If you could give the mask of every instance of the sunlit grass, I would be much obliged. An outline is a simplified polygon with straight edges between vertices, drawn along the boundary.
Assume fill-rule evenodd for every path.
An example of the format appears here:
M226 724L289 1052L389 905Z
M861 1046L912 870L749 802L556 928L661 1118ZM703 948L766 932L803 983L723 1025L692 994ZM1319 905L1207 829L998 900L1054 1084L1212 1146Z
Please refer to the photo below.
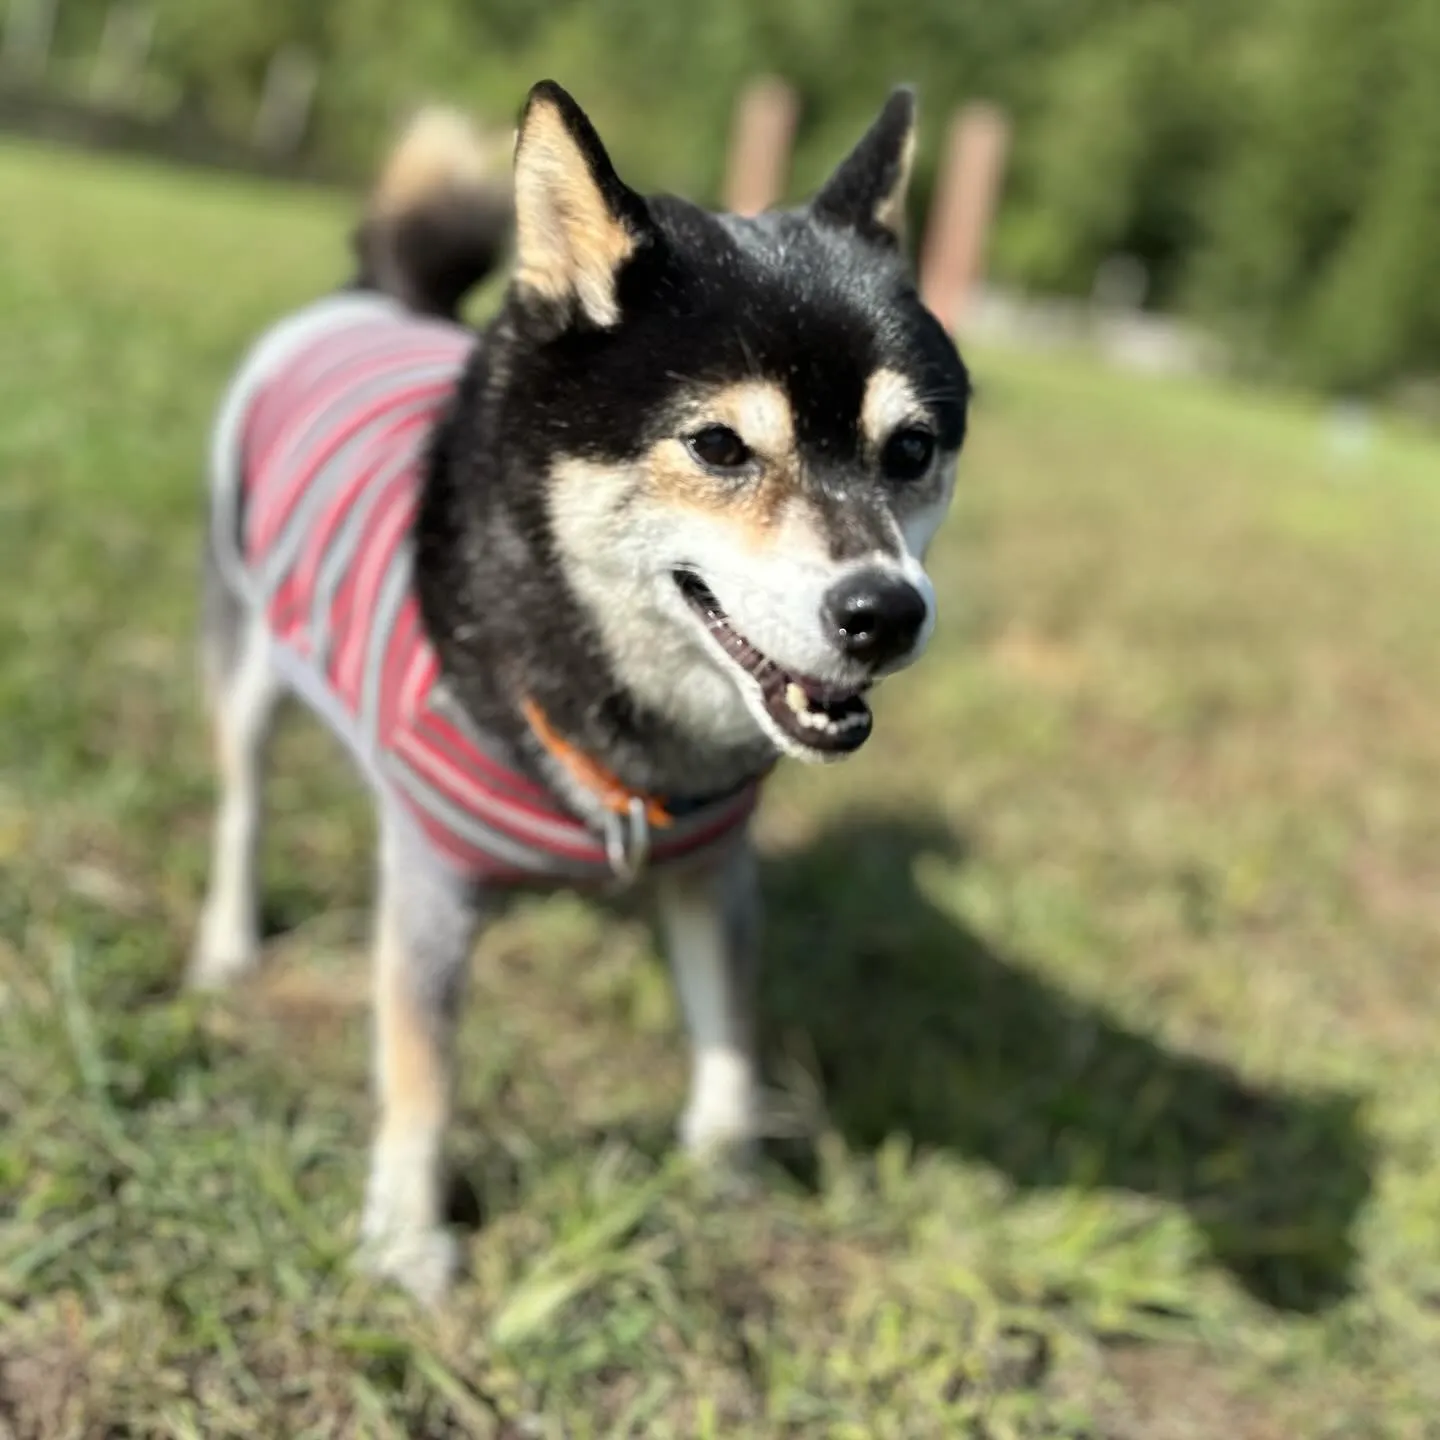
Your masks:
M1303 404L995 354L974 356L981 389L957 510L934 563L945 616L933 656L887 692L873 744L842 770L782 772L762 816L771 912L765 1010L771 1079L811 1138L780 1145L752 1197L708 1194L666 1158L685 1074L674 1004L643 927L564 900L525 905L485 939L466 1031L457 1158L482 1219L451 1312L432 1323L346 1269L368 1118L364 954L370 819L332 745L307 724L286 733L274 784L269 909L283 927L266 981L226 1005L196 1006L175 996L203 872L210 785L190 652L202 438L218 387L256 327L345 274L345 199L22 150L0 150L0 1317L0 1433L672 1436L1420 1437L1440 1411L1440 1075L1436 989L1440 662L1440 447L1383 429L1363 458L1333 455L1323 414Z

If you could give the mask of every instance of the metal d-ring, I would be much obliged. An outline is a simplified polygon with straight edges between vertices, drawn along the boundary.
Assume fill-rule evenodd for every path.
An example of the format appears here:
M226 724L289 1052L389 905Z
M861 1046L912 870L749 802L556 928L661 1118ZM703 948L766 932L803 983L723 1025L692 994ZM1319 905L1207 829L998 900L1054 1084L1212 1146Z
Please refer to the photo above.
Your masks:
M644 801L638 797L631 797L626 812L612 812L607 814L605 828L606 855L613 874L624 884L632 883L643 872L650 857L651 842L650 827Z

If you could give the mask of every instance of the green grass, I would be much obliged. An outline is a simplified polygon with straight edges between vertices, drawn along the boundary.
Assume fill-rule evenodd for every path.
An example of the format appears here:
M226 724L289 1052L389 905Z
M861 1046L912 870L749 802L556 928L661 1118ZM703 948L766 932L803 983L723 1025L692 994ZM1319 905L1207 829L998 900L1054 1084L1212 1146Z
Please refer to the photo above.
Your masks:
M783 772L761 820L771 914L765 999L768 1071L793 1130L745 1197L712 1192L668 1158L685 1072L673 998L641 925L564 899L525 906L487 937L477 958L455 1149L472 1210L471 1275L433 1321L347 1269L368 1121L364 944L370 821L333 746L309 724L286 729L274 785L268 895L279 934L265 979L230 1002L197 1005L175 990L202 886L210 788L190 650L201 442L216 390L254 329L341 274L349 213L340 201L19 149L0 151L0 1344L0 1436L769 1436L1307 1440L1440 1435L1440 995L1440 850L1440 448L1388 430L1360 462L1329 460L1321 418L1302 405L987 353L958 506L935 563L945 617L932 659L888 689L874 742L843 770Z

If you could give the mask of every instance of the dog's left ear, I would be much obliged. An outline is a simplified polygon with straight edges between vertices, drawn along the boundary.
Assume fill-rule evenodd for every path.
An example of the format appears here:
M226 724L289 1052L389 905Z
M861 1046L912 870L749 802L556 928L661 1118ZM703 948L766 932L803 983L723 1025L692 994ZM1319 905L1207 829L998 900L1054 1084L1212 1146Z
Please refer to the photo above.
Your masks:
M515 284L522 300L534 301L572 321L579 317L604 330L619 322L617 286L620 270L654 235L645 201L619 179L596 131L577 103L556 83L544 80L532 88L519 126L515 159Z
M811 204L811 214L823 222L857 231L864 237L886 245L902 244L905 231L905 207L915 145L916 97L913 88L906 86L893 90L877 119L847 158L840 165Z

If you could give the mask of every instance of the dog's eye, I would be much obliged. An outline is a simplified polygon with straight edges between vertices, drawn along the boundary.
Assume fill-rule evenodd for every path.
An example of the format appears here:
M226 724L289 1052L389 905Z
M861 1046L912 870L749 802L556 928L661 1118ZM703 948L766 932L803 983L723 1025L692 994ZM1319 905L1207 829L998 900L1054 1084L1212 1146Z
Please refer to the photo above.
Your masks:
M890 436L881 453L881 465L886 477L898 481L911 481L919 478L928 470L935 451L935 438L929 431L918 427L908 427L896 431Z
M705 427L689 437L686 443L693 456L703 465L716 470L736 470L745 466L752 457L752 451L735 431L721 423Z

